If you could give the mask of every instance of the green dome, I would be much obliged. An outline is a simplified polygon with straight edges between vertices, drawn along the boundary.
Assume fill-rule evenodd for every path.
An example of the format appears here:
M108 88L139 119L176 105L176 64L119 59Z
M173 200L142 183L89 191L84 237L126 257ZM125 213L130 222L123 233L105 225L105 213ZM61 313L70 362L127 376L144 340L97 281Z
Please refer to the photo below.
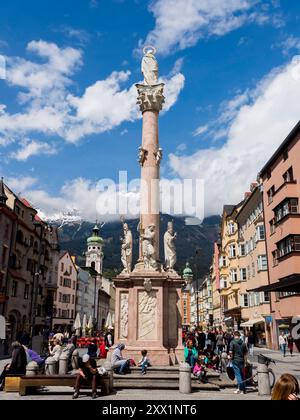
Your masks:
M103 240L99 235L100 230L97 225L96 225L93 230L93 235L87 239L87 243L88 245L95 244L101 245L103 244Z
M88 238L87 241L88 244L92 244L94 243L99 244L103 244L103 239L101 237L97 236L92 236Z
M193 272L191 268L190 267L189 262L188 264L187 262L186 267L183 271L183 276L193 276Z

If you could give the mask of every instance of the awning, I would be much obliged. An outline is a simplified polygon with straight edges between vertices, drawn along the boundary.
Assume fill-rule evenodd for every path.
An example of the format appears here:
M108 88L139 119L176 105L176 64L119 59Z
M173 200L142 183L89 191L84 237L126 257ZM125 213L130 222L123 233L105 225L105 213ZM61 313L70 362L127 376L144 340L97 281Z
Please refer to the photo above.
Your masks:
M248 290L246 291L251 292L291 292L300 293L300 274L296 274L291 276L281 279L277 282L269 285L254 289Z
M239 325L242 327L253 327L253 326L258 324L265 323L265 319L263 318L255 318L257 319L252 319L248 321L241 324Z

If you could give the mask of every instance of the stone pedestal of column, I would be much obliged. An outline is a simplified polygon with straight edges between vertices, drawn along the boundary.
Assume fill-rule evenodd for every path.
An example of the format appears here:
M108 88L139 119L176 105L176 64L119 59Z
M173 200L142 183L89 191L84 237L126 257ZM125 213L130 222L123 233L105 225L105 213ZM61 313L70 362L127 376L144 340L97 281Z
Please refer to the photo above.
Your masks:
M166 366L178 364L183 360L183 352L181 332L182 320L181 307L180 303L183 281L177 274L169 278L167 273L148 273L144 272L142 277L138 274L133 273L128 277L124 277L120 276L113 281L116 287L116 310L115 343L124 343L126 347L123 353L124 357L139 360L141 356L141 350L146 349L152 364L157 365Z

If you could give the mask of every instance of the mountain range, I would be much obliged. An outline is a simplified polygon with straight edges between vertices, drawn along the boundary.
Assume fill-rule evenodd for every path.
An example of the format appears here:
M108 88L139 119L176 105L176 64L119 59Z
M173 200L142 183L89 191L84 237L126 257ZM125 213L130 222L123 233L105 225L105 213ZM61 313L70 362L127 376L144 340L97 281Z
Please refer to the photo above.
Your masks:
M185 217L172 217L168 215L161 215L160 244L160 256L163 261L163 236L167 229L167 225L169 221L174 221L174 229L177 234L176 246L177 250L177 264L176 269L181 274L188 260L194 273L194 278L203 279L206 274L208 274L212 261L214 243L218 238L221 220L220 216L212 216L205 219L201 225L187 225ZM85 259L83 254L86 250L87 238L91 236L93 228L95 224L88 222L82 222L78 223L69 223L62 226L59 230L60 250L68 250L72 255L76 256L77 264L81 266L85 266ZM104 225L101 229L100 234L104 241L104 276L112 278L122 271L122 265L120 257L121 251L121 238L123 231L121 222L112 222ZM139 238L137 228L139 220L127 220L129 228L132 232L133 236L133 264L138 260Z

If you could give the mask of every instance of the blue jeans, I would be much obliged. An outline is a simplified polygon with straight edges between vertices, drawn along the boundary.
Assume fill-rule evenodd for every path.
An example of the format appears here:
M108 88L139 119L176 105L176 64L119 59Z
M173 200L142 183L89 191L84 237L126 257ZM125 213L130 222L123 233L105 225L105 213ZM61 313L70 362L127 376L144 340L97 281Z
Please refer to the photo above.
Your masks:
M145 362L141 364L142 372L142 373L146 372L149 365L148 362Z
M280 344L280 348L284 356L286 355L287 344L286 346L286 344L282 344L281 346Z
M244 380L244 371L243 373L244 367L244 363L242 362L237 362L233 361L232 363L235 376L237 380L239 390L242 391L246 391L246 386Z
M190 355L186 358L186 361L193 369L197 361L197 358L195 357L196 356Z
M129 365L128 361L124 361L124 362L120 367L118 371L119 374L124 372L124 370L127 370L129 366Z

